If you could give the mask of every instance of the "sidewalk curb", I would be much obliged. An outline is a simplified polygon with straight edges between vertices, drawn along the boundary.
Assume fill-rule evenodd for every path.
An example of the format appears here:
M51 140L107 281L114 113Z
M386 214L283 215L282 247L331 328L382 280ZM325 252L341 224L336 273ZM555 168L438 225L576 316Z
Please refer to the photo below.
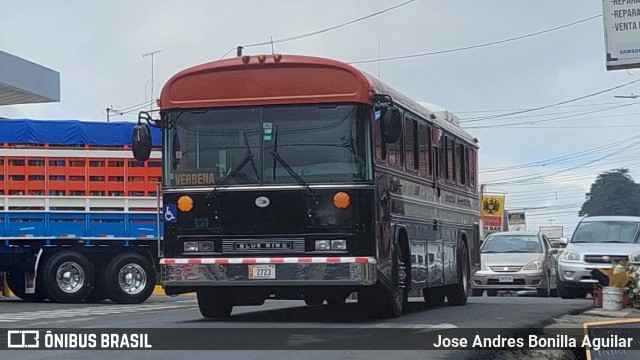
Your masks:
M166 296L166 294L164 290L161 285L156 285L152 294L152 295L161 296ZM194 292L190 292L192 293L179 294L182 296L196 296L196 293Z

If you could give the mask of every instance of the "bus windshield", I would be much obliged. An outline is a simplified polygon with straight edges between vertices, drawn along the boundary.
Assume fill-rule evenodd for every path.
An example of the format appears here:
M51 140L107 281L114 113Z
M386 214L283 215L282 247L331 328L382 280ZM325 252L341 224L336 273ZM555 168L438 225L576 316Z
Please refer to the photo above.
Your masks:
M359 182L372 180L370 146L369 112L364 105L334 105L330 106L294 106L214 109L175 111L167 115L172 125L165 133L164 159L165 163L165 186L205 186L223 182L228 185L241 184L287 184L298 183Z

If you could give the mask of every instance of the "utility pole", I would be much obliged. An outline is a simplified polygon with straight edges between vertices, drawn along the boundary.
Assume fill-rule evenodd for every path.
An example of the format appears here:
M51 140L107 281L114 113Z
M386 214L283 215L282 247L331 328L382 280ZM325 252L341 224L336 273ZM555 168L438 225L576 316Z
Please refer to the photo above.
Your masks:
M111 121L110 120L110 115L111 113L118 114L118 112L113 109L113 105L109 106L111 107L105 108L106 118L107 116L107 122Z
M481 240L484 240L484 223L482 213L483 215L483 200L485 188L485 185L481 183L480 188L480 194L479 209L480 213L479 224L479 236Z
M150 56L151 58L151 94L150 98L151 98L150 110L153 110L154 94L153 90L154 82L154 55L158 54L158 53L162 52L162 50L158 50L156 51L151 52L143 54L142 53L142 57L145 57Z

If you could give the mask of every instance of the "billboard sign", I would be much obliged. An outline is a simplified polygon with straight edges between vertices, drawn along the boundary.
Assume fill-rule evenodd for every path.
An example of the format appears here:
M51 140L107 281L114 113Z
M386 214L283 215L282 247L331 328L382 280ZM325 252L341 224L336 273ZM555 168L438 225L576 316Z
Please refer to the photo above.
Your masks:
M563 226L540 226L539 228L539 232L547 236L547 238L552 239L558 239L563 237Z
M507 211L507 222L509 231L527 231L526 225L525 212L523 211Z
M640 67L640 9L638 1L618 0L603 0L603 14L606 60L606 64L607 70L614 70L636 68Z
M482 202L482 213L481 213L484 226L484 237L494 232L503 230L504 204L504 196L500 195L483 195Z

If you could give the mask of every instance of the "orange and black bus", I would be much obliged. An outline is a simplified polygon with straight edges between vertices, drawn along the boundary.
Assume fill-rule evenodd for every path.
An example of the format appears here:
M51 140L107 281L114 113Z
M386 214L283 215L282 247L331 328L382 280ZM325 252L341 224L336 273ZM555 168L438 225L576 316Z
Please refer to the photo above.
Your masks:
M422 293L429 304L442 304L446 296L450 305L465 305L470 291L470 275L479 265L478 237L479 199L477 188L477 140L461 129L451 114L430 110L350 65L328 59L279 55L238 57L196 66L177 73L164 86L159 100L160 116L156 119L143 112L133 137L134 153L139 160L146 158L148 125L161 127L163 134L163 208L164 230L161 281L167 295L195 292L203 317L229 317L234 306L263 304L266 299L303 299L310 305L341 306L354 291L364 307L393 318L400 315L410 293Z

